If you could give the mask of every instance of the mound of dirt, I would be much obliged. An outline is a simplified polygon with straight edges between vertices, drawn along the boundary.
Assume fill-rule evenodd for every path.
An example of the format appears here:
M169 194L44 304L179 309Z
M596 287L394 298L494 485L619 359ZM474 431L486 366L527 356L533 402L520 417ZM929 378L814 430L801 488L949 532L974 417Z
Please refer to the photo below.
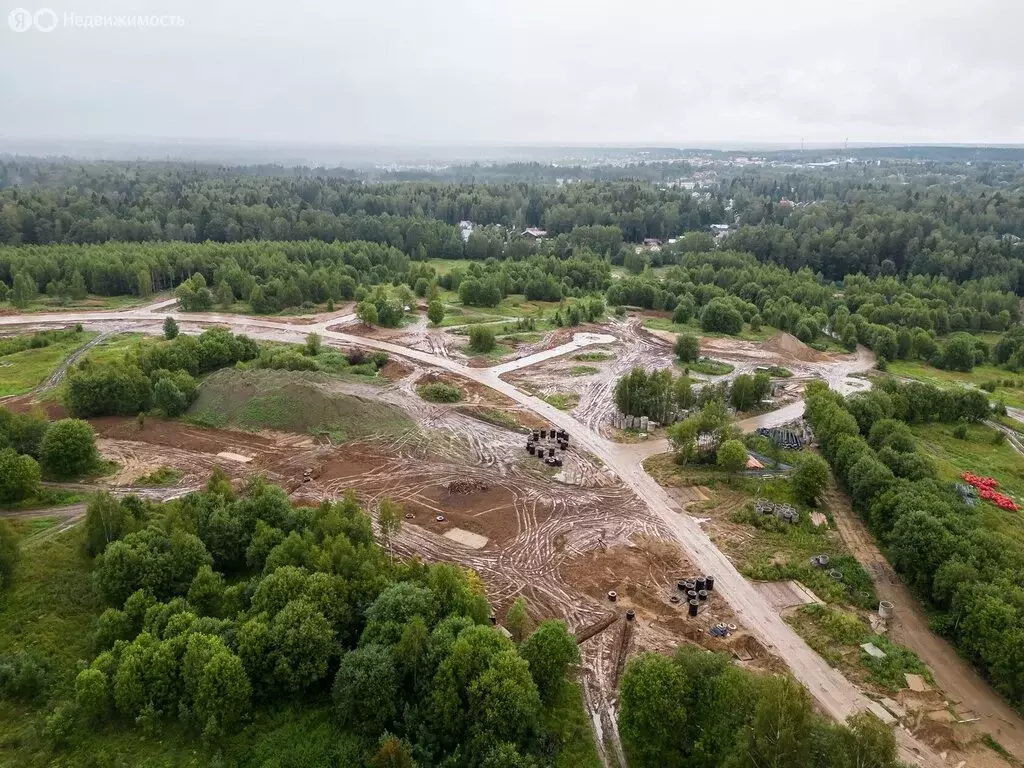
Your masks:
M763 343L762 348L783 357L804 362L821 362L829 359L827 354L814 350L789 333L779 332Z
M399 435L414 428L414 423L406 413L395 406L357 396L329 391L329 377L318 373L269 370L247 370L225 369L208 376L201 384L198 398L189 410L189 415L206 424L218 427L232 425L248 429L265 428L301 434L310 432L328 434L336 441L360 439L373 436Z
M448 483L447 488L449 493L454 494L469 494L478 491L485 491L490 487L483 482L476 480L455 480Z

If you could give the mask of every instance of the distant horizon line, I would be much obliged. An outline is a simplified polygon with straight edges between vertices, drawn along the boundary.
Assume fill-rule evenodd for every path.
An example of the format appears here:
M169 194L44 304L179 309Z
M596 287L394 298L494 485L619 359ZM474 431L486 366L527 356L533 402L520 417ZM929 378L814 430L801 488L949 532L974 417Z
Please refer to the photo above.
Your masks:
M184 146L217 146L338 149L375 150L442 149L578 149L699 151L704 150L729 151L756 150L801 150L884 148L940 148L1017 149L1024 148L1024 142L891 140L885 141L769 141L745 140L689 141L672 143L636 141L624 142L460 141L406 141L384 142L358 141L336 142L309 140L187 137L113 137L32 137L0 135L0 144L135 144L147 146L173 145Z

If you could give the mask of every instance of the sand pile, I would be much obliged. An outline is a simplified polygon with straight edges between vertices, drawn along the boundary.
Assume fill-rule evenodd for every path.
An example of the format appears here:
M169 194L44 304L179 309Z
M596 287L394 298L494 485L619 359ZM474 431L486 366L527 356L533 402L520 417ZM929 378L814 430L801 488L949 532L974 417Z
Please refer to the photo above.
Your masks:
M763 343L762 348L778 355L783 358L796 360L804 362L822 362L830 359L827 354L814 350L789 333L780 332Z

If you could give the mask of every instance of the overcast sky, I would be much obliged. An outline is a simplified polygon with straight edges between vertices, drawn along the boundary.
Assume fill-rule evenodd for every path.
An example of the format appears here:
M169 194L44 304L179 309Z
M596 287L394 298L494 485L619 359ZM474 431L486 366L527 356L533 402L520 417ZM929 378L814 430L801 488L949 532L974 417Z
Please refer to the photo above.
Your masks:
M0 0L0 136L8 138L172 138L361 144L643 143L684 146L756 142L932 142L1024 143L1024 47L1018 40L1024 20L1024 0L467 0L134 0L43 0L55 14L39 16L37 0ZM184 24L151 28L85 28L64 26L66 15L150 14L180 17ZM14 8L26 9L52 31L15 31Z

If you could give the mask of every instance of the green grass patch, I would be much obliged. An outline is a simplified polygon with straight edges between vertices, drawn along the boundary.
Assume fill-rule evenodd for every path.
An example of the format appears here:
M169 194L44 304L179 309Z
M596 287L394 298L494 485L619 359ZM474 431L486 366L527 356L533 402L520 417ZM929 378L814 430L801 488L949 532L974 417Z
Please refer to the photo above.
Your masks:
M0 509L15 511L23 511L53 507L66 506L80 502L86 497L81 492L46 486L42 486L38 495L34 497L16 502L0 504Z
M492 349L485 353L476 352L470 348L468 344L459 348L462 353L471 358L477 358L495 362L508 355L513 352L513 348L505 344L497 343Z
M893 694L906 687L905 673L917 674L934 684L932 676L918 656L910 649L892 642L886 635L873 634L867 622L854 613L821 605L805 605L798 609L786 619L815 651L822 655L831 666L838 668L857 680L865 680ZM886 654L881 660L870 655L859 646L870 642Z
M578 393L564 392L545 393L542 397L544 401L561 410L570 411L578 405L580 399Z
M10 588L5 591L0 605L0 654L32 649L54 663L54 668L67 668L69 677L75 675L74 664L79 658L90 658L91 623L102 607L91 577L91 562L82 547L83 527L76 527L60 535L32 543L26 542Z
M602 362L612 359L613 355L610 353L593 351L576 354L571 359L582 362Z
M776 365L773 365L767 368L768 375L775 378L788 378L793 375L791 371L784 367Z
M729 374L734 370L735 366L729 363L708 358L700 358L698 361L683 364L677 360L676 365L680 366L689 371L710 376L719 376Z
M217 427L234 426L251 430L267 428L299 434L328 432L342 435L348 440L403 434L415 426L405 412L394 406L377 401L335 391L331 375L319 372L298 372L255 369L251 370L223 369L205 378L200 386L198 398L187 413L188 417L200 424Z
M680 324L672 322L671 318L653 317L645 317L642 323L643 327L654 330L665 331L677 334L688 333L709 338L733 338L750 341L764 341L778 333L778 329L762 325L760 329L754 330L745 322L743 329L739 334L733 335L711 332L706 332L701 329L699 322L693 321L686 324Z
M992 420L1004 426L1009 428L1019 435L1024 437L1024 423L1010 416L1006 415L992 414Z
M458 387L442 382L433 382L417 386L417 391L421 398L430 402L441 403L455 403L463 400L463 393Z
M93 347L85 354L85 358L97 364L114 363L120 362L126 358L133 358L138 350L143 346L160 344L163 340L140 333L126 333L112 336L102 341Z
M568 374L573 377L580 377L593 375L598 373L599 369L591 366L581 365L577 365L568 369Z
M997 387L990 393L991 399L1000 400L1010 407L1024 408L1024 375L1015 373L990 365L975 366L971 372L948 371L936 368L920 361L897 360L888 362L887 373L892 375L916 380L940 386L959 384L979 387L989 382L997 382Z
M551 734L558 746L558 753L552 768L599 768L601 764L595 745L592 728L584 706L582 691L579 683L571 682L564 685L560 695L544 712L542 719L544 728Z
M738 568L748 578L767 581L798 580L827 603L849 603L867 610L877 605L877 596L871 578L857 560L848 553L844 544L834 529L825 526L814 527L807 511L801 511L800 520L795 524L782 521L774 516L758 515L749 504L732 516L733 522L749 525L757 529L759 533L744 545L741 556L736 558ZM810 558L820 553L830 556L829 568L821 568L811 565ZM829 571L837 571L843 576L840 580L833 578ZM769 490L765 495L770 498L775 495Z
M0 307L17 314L64 311L75 309L98 310L109 310L124 309L148 305L171 298L170 293L145 297L130 295L107 296L89 295L85 298L80 300L55 298L39 294L27 307L18 307L10 302L0 302Z
M980 741L998 754L1011 765L1015 766L1019 766L1020 762L1000 743L990 734L984 733Z
M0 357L0 397L25 394L46 381L65 360L71 354L96 336L94 332L77 332L71 331L57 334L54 340L46 346L27 349Z
M961 440L952 435L956 425L931 423L911 425L911 430L920 441L923 451L934 461L940 480L958 481L964 470L993 477L1001 484L999 490L1015 498L1019 503L1024 502L1024 459L1007 440L994 443L998 431L984 424L966 424L966 439ZM1001 509L995 505L979 499L974 508L982 517L983 524L1024 541L1024 514Z
M164 487L173 485L179 481L181 477L181 472L175 468L163 466L150 473L141 476L136 479L135 485L146 486Z
M717 543L746 577L764 581L799 580L827 603L845 603L868 609L878 604L871 578L849 551L831 522L827 508L815 510L824 513L829 524L817 527L811 522L809 511L796 503L790 479L786 477L767 477L729 473L713 465L677 465L671 452L650 457L644 461L644 468L659 484L669 487L703 486L723 494L690 506L690 513L696 517L706 517L752 528L755 535L738 540L732 536ZM795 524L784 522L773 516L758 515L752 506L757 497L794 505L800 512L800 520ZM810 558L824 553L830 557L829 569L811 566ZM828 571L834 569L842 574L841 581L830 578Z

